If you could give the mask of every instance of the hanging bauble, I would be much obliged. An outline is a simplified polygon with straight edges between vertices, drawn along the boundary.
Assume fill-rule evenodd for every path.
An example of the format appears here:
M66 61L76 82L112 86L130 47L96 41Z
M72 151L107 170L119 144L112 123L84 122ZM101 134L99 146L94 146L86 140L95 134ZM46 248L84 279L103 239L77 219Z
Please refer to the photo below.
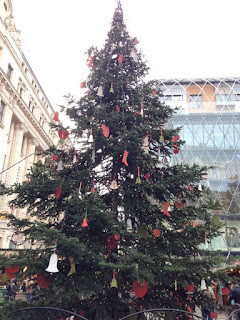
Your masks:
M93 67L93 61L94 57L91 57L88 63L88 66Z
M164 137L162 132L162 128L161 127L160 139L159 137L159 142L164 143Z
M88 141L89 143L93 143L93 138L92 127L90 130L90 133Z
M118 286L117 287L117 282L115 276L115 271L113 271L113 278L110 285L111 288L117 288Z
M128 151L125 150L124 153L122 161L123 164L128 167L127 159L128 155Z
M120 112L120 108L117 104L116 106L116 111L119 112Z
M198 186L198 190L201 191L202 191L202 186L201 181L200 179Z
M156 228L156 229L153 230L153 234L155 237L159 237L160 235L160 230Z
M145 296L148 290L148 285L146 281L143 281L142 283L138 281L134 281L132 285L134 293L138 298L141 298Z
M44 274L38 273L37 276L37 283L39 287L45 289L43 288L47 288L52 281L52 279L50 275L48 274Z
M111 82L111 86L109 92L114 93L113 84L113 82Z
M218 313L216 312L212 312L214 311L210 312L210 317L213 319L217 319L218 317Z
M122 64L123 60L123 55L121 53L118 59L119 64Z
M58 270L57 265L57 259L58 261L56 253L53 253L50 258L49 265L47 269L44 270L51 273L56 273L60 271Z
M101 84L98 88L97 94L99 97L103 97L104 96L103 93L103 88Z
M194 290L194 286L195 285L191 284L189 285L188 285L186 289L188 290L186 291L193 292Z
M129 217L127 220L127 230L128 232L132 232L132 221Z
M70 266L70 270L68 274L67 275L68 277L72 275L74 273L76 273L75 263L73 258L71 257L69 257Z
M146 181L147 180L150 179L150 173L146 173L145 176Z
M107 236L107 247L111 250L113 250L117 248L118 239L117 241L114 237L115 236Z
M23 244L26 240L26 237L24 233L20 231L15 231L12 236L11 239L11 241L14 245L19 246Z
M55 198L58 200L59 199L61 195L62 189L61 187L57 187L55 190Z
M83 222L81 226L83 227L87 227L88 225L88 221L87 217L84 217Z
M56 170L59 171L63 170L63 161L60 159L58 163L57 168Z
M137 56L137 52L136 48L134 48L131 50L130 57L132 57L135 62L139 61L138 60Z
M168 210L170 203L171 202L167 201L165 203L164 211L164 215L168 215L166 216L170 217L170 215L168 211Z
M110 133L109 127L108 127L104 124L102 124L101 127L102 128L104 137L108 138Z
M53 160L56 161L57 161L58 157L57 154L53 154L52 157Z
M117 190L119 187L116 180L115 179L113 180L112 181L110 185L110 189L115 190Z
M59 112L55 112L54 117L53 115L53 120L58 121L56 122L60 122L59 117Z
M67 130L61 130L59 131L58 132L59 138L62 140L68 139L67 138L69 134Z

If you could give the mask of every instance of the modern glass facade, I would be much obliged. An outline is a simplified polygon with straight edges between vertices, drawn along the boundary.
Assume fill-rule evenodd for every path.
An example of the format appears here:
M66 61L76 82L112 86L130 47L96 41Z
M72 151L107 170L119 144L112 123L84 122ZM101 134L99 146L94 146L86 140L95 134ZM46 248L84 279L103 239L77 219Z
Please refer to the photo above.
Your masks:
M240 252L240 78L225 78L223 79L202 79L160 80L160 88L163 95L162 99L168 105L179 108L177 112L171 120L168 125L172 127L182 127L180 135L182 140L186 142L179 153L173 156L172 161L173 164L182 162L190 164L196 163L202 165L213 166L214 168L208 172L210 188L213 192L214 197L220 200L223 209L216 213L224 223L223 233L221 237L212 243L213 249L219 248L231 252Z

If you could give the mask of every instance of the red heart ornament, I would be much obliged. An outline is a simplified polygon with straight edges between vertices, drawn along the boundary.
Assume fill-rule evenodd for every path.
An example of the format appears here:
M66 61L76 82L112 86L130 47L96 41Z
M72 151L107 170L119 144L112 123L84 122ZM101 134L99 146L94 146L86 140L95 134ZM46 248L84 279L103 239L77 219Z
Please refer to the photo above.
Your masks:
M108 138L110 132L109 127L108 127L104 124L103 123L101 127L102 127L104 137Z
M228 295L230 292L229 288L225 287L227 288L222 288L221 291L222 291L222 295Z
M67 130L63 131L64 130L59 130L61 131L58 131L59 138L63 140L65 140L68 136L69 134Z
M176 205L177 209L181 209L184 205L184 203L182 202L178 203L176 203Z
M63 188L56 188L55 191L55 195L56 199L59 199L61 195L62 189Z
M146 281L143 281L142 283L138 281L134 281L132 285L133 289L133 290L135 294L138 298L141 298L145 296L148 290L148 285Z
M155 237L159 237L160 235L160 230L159 229L155 229L153 230L153 234Z
M111 250L115 249L117 247L117 243L118 241L114 239L114 236L107 236L107 247Z
M172 151L176 154L178 154L179 153L179 149L175 149Z
M151 174L147 173L146 172L145 177L146 180L150 179L150 175Z
M118 236L120 235L114 234L114 238L117 242L118 241L120 237Z
M186 291L193 292L194 290L194 286L195 285L191 284L189 285L188 285L186 289L188 290Z
M120 112L120 108L117 104L116 109L117 110L115 111Z
M52 159L56 161L58 158L59 157L55 154L53 154L52 157Z
M16 273L20 271L18 270L20 270L18 266L13 266L15 267L8 267L5 269L5 273L6 273L8 279L10 279L14 278Z
M44 274L38 273L37 276L37 282L40 288L47 288L52 281L52 279L49 274Z
M218 313L216 312L210 312L210 314L211 318L216 319L217 319L218 315Z

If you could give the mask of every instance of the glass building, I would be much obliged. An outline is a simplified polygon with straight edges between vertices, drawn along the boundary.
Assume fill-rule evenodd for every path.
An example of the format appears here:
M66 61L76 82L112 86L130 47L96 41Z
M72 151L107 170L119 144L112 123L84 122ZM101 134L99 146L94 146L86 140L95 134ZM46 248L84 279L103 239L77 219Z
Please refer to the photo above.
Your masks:
M171 128L182 127L180 135L182 140L186 142L179 153L172 158L172 163L187 163L191 165L194 163L201 165L213 166L215 168L208 171L209 184L215 198L220 200L222 208L219 212L215 212L224 224L222 236L212 241L212 249L221 249L229 253L240 252L240 78L229 78L209 79L182 79L160 80L160 88L163 94L162 101L174 108L178 107L179 109L168 124Z

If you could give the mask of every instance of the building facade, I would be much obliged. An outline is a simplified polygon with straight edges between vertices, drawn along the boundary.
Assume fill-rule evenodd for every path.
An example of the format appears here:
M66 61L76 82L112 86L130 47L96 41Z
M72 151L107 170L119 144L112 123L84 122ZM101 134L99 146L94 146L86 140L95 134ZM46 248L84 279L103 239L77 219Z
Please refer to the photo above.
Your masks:
M222 236L215 239L212 243L212 249L221 249L229 253L240 252L240 78L222 78L220 79L182 79L160 80L160 88L163 94L162 99L165 103L173 108L179 107L176 113L168 124L171 128L182 127L180 135L182 140L186 142L179 153L173 156L171 160L172 164L185 163L191 165L195 163L202 166L213 166L214 168L208 171L209 186L212 191L214 197L220 201L223 209L213 213L217 215L224 224ZM206 180L201 183L206 184Z
M49 148L53 144L57 145L58 139L57 133L50 128L49 124L52 120L54 114L54 110L23 53L21 49L21 39L20 34L15 25L12 13L12 4L10 0L0 0L0 144L1 148L0 157L0 179L8 186L18 182L26 181L31 164L39 160L38 153ZM0 197L0 248L12 248L11 237L14 231L7 227L5 219L6 215L11 211L8 204L9 198ZM18 217L26 216L26 212L22 210L14 210L14 214Z

